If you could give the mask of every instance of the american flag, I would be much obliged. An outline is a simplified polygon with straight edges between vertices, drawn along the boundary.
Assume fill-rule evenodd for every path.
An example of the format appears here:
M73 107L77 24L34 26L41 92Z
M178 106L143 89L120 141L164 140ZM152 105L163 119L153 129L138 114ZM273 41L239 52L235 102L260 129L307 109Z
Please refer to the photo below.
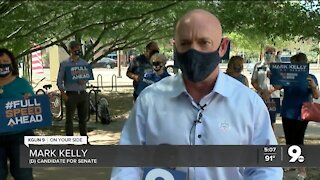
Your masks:
M42 54L41 50L39 50L32 53L32 72L36 74L44 74L42 59ZM36 46L35 49L37 48Z

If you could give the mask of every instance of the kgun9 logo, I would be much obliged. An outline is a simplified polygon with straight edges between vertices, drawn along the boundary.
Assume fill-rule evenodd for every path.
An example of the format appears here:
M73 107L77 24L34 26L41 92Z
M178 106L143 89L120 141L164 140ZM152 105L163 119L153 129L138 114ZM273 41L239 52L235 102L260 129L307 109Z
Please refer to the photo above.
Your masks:
M302 151L300 147L296 145L293 145L289 147L288 150L288 155L292 158L288 161L291 163L294 163L298 161L300 163L304 162L305 160L304 156L302 155Z

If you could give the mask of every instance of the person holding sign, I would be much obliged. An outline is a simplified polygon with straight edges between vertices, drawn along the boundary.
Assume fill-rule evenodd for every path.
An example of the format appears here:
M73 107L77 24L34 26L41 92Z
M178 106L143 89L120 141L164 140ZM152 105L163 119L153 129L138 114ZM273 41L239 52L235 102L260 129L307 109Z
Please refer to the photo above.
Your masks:
M145 53L139 56L138 56L132 61L130 63L126 74L129 78L133 80L133 84L134 90L133 94L134 102L138 96L137 92L137 88L139 80L141 80L144 74L148 72L152 72L152 65L150 61L151 56L156 53L159 53L159 48L157 43L153 41L146 45L146 49Z
M14 179L29 180L33 180L32 169L30 168L20 168L20 159L19 146L24 144L24 136L30 136L34 135L32 130L22 130L24 131L19 131L7 133L1 133L0 136L0 180L7 179L8 173L8 166L7 162L9 158L10 166L10 172ZM28 81L18 76L19 71L17 62L12 52L6 49L1 48L0 51L0 99L23 98L27 98L34 94L32 87L28 82Z
M165 65L167 61L167 58L162 54L157 53L153 55L152 55L150 60L152 61L153 71L154 72L148 72L143 75L143 78L140 79L137 86L137 94L139 97L139 95L143 89L152 84L159 81L164 78L168 76L170 76L166 70Z
M87 136L87 130L86 121L88 114L88 95L86 91L86 84L89 78L87 76L81 75L83 73L75 73L75 71L79 72L83 72L84 68L89 68L88 63L84 60L80 58L81 51L80 48L80 43L74 41L70 41L69 46L70 58L60 63L60 66L57 81L57 85L65 102L66 110L66 123L65 128L67 136L73 136L73 117L77 108L79 123L80 136ZM69 77L75 77L76 75L77 80L74 80L74 78L66 78ZM81 79L79 79L80 76L86 77Z
M143 90L136 102L123 128L120 140L120 145L157 145L161 144L180 145L262 145L277 144L271 125L267 109L264 103L257 94L220 70L219 64L228 47L229 40L222 38L222 27L217 17L205 10L197 9L188 12L178 20L175 30L175 60L182 73L167 77ZM282 168L273 167L175 167L175 171L184 173L188 180L217 180L260 179L281 180L283 175ZM141 167L117 167L112 170L111 180L135 180L140 179L144 173ZM157 178L161 179L161 174L158 174Z
M255 66L253 72L251 82L252 85L265 102L266 104L270 104L272 103L268 103L272 100L269 98L280 98L280 91L276 90L270 83L269 75L270 73L270 63L274 62L275 60L275 48L271 47L266 47L265 50L264 58L262 62L258 62ZM274 130L274 126L276 119L276 113L272 112L268 106L269 110L269 113L271 121L271 124Z
M274 86L278 89L284 89L284 95L282 103L282 108L281 112L283 128L287 145L304 145L304 138L305 132L309 121L301 121L301 107L304 102L312 102L312 98L317 99L319 98L318 82L316 78L313 74L309 74L308 78L303 81L308 81L307 85L293 86L284 86L282 87L278 86ZM304 53L298 53L290 58L291 63L308 63L307 57ZM307 174L306 173L305 168L298 168L298 176L301 179L305 178Z

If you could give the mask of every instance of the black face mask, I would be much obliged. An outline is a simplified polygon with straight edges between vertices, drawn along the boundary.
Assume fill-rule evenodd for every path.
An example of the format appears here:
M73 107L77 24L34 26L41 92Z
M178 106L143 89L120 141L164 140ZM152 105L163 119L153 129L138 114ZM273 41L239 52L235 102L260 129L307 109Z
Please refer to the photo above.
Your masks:
M187 79L193 82L198 82L202 81L208 77L215 69L219 63L220 63L221 59L218 52L219 48L216 51L207 53L200 52L194 49L190 49L184 53L180 53L175 50L175 57L177 65L181 70Z
M78 56L79 56L81 55L81 51L80 50L76 50L75 52L74 50L74 54Z
M7 76L11 73L9 72L12 72L12 65L10 64L0 64L0 77L2 78Z
M153 62L152 64L153 66L153 70L157 72L161 70L162 66L163 67L161 62Z
M161 62L153 62L152 65L155 66L161 66Z

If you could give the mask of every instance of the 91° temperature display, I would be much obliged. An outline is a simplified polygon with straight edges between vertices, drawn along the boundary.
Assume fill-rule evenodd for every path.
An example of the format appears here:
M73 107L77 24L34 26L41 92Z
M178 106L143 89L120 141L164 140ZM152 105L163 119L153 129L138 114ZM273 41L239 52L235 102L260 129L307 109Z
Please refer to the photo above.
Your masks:
M262 155L259 160L260 163L259 164L266 166L280 166L281 164L281 150L280 146L272 145L268 145L270 146L264 146L262 149Z

